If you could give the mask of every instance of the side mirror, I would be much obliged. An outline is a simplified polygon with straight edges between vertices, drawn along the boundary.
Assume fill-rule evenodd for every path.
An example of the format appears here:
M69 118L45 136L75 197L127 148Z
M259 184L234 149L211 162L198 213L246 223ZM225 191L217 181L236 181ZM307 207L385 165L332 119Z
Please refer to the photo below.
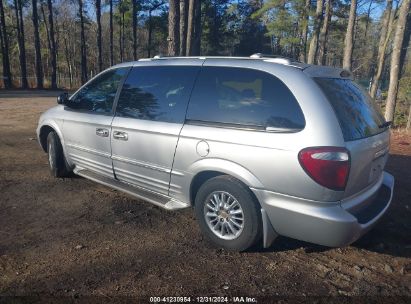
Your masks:
M64 105L67 104L69 99L68 98L68 94L69 93L65 92L63 93L57 97L57 103L60 104Z

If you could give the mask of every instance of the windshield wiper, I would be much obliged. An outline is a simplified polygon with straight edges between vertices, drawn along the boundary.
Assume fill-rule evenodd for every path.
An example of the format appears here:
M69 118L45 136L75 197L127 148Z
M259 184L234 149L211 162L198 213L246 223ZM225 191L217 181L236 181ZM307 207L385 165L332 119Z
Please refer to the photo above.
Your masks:
M377 127L381 128L384 128L389 127L392 123L392 121L388 121L386 122L385 122Z

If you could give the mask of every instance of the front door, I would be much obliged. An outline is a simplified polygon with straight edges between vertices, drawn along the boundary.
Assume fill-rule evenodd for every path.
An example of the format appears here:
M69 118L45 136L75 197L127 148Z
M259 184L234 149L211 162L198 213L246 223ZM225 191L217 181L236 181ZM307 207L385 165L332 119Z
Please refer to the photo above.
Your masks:
M119 98L115 116L112 125L112 156L114 171L118 180L167 195L169 190L170 175L179 134L184 123L186 108L195 79L202 62L201 61L195 66L191 65L181 66L137 66L131 70L124 84Z
M111 125L113 118L113 106L119 86L128 69L129 68L121 68L119 69L112 69L99 75L84 86L74 95L73 95L65 109L65 116L63 124L63 134L69 161L79 169L87 169L102 175L114 178L111 156L110 131Z

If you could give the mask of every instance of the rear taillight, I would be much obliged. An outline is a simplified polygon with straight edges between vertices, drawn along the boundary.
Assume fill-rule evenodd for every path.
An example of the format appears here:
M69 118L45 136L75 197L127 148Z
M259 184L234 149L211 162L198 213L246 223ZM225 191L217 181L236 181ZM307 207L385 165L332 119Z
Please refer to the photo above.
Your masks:
M298 155L300 164L310 177L319 184L330 189L338 191L343 191L346 185L350 168L350 156L348 150L344 148L332 147L314 147L301 150Z

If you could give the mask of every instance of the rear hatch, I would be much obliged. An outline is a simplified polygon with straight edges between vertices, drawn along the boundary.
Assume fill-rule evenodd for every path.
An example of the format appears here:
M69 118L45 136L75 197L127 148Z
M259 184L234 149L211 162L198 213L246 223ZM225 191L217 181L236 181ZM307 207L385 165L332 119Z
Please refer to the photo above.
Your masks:
M344 193L344 197L349 197L376 183L382 175L388 156L390 134L384 118L380 113L377 107L367 93L350 79L334 78L324 78L316 77L314 79L326 96L334 110L339 122L346 144L346 148L349 149L351 162L349 176L346 188Z

